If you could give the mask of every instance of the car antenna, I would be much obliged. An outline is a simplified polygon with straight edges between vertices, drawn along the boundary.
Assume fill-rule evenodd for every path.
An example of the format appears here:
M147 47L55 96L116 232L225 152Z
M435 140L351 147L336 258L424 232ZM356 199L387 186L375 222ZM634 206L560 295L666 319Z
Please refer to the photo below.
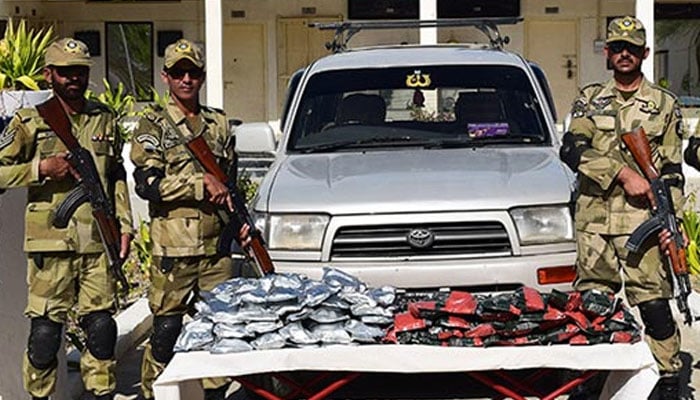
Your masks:
M443 27L453 27L472 26L478 29L488 37L490 47L501 50L510 40L508 36L502 36L498 29L498 25L513 25L524 20L522 16L514 17L470 18L427 20L411 20L367 21L363 20L353 21L323 22L311 22L307 26L321 30L335 30L333 41L326 43L326 48L334 53L346 51L349 40L361 30L395 29L414 28Z

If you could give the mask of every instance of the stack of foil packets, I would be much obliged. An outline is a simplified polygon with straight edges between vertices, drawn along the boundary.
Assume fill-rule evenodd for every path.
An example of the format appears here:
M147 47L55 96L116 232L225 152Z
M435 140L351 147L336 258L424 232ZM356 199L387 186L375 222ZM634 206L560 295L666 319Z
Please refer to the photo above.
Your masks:
M314 347L336 344L378 343L385 336L387 328L394 322L394 302L397 291L392 287L369 288L355 277L336 269L325 268L321 280L313 280L298 274L273 274L258 279L246 278L235 278L219 284L210 292L201 293L202 298L195 306L197 312L192 320L184 326L175 346L176 352L205 350L214 353L225 353L288 347Z

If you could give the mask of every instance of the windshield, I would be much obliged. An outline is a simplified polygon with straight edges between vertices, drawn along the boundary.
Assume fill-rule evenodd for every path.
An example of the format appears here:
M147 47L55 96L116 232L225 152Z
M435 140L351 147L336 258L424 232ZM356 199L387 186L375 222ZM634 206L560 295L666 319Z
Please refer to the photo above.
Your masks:
M527 146L548 145L550 141L541 107L526 73L521 68L506 66L481 65L477 66L437 66L347 70L318 73L312 76L305 89L292 129L288 150L292 152L321 152L414 146L430 148L492 146Z

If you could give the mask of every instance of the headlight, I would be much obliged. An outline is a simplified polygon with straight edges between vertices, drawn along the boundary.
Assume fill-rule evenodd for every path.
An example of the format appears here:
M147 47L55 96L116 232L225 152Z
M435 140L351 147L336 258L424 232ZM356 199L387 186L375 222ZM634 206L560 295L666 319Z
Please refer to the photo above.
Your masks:
M569 241L573 240L573 223L568 206L559 206L557 207L543 207L521 208L514 209L509 212L515 223L521 244L524 245L553 243Z
M328 215L298 214L279 214L269 216L266 232L269 248L273 250L320 250L323 238L329 219Z

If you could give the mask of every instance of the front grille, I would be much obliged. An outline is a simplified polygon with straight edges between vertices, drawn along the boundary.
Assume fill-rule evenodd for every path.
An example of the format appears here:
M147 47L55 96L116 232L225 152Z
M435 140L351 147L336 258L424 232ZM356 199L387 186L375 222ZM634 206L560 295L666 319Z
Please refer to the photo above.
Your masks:
M340 228L334 237L331 252L331 259L348 258L361 258L422 256L473 255L485 256L511 254L511 247L507 232L501 222L489 221L473 222L441 223L423 224L402 224L371 226L352 226ZM408 235L414 230L420 230L424 233L432 234L432 244L423 248L412 246L409 242Z

